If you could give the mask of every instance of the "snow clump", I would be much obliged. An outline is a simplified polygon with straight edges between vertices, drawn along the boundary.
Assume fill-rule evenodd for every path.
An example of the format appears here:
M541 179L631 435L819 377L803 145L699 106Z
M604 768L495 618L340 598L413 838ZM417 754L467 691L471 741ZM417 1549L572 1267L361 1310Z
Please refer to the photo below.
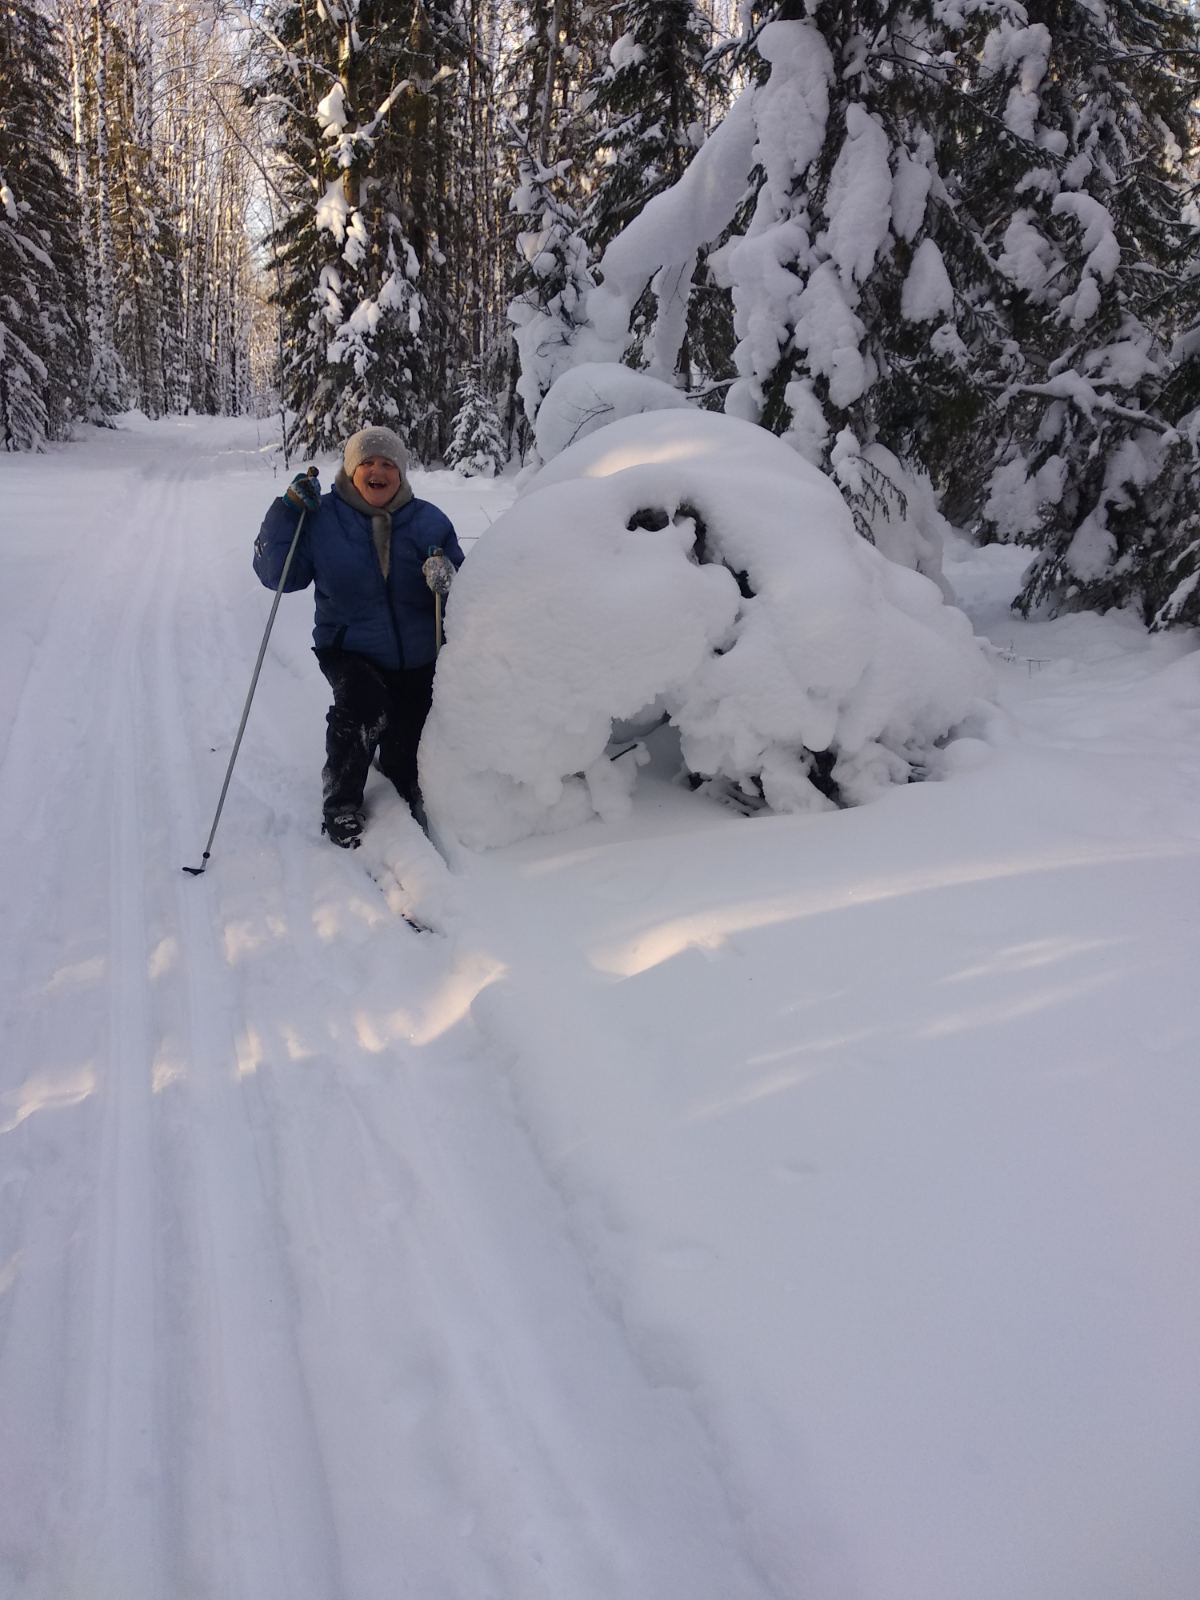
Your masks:
M423 793L439 828L475 849L626 813L637 772L636 757L611 761L606 750L614 721L635 721L651 707L670 713L689 773L739 786L777 811L792 812L865 802L930 767L939 745L992 689L991 673L966 617L945 602L936 583L889 560L860 536L834 483L757 425L712 413L664 411L616 421L559 454L477 544L455 583L420 762Z
M555 380L541 402L534 427L539 458L545 464L579 440L617 420L650 411L690 408L688 397L670 384L615 362L585 362L568 370Z

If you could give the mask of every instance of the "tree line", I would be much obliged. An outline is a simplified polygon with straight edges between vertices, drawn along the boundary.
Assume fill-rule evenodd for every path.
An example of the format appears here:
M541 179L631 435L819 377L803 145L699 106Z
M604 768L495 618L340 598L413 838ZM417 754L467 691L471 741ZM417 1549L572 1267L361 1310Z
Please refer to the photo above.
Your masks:
M328 450L366 420L395 421L421 458L488 464L528 449L537 412L556 375L584 361L623 362L781 435L838 481L864 534L931 488L947 518L978 537L1026 542L1036 553L1018 602L1025 607L1134 603L1151 626L1200 622L1200 407L1194 105L1200 40L1190 7L1156 0L609 0L0 0L0 429L6 449L28 449L129 409L234 413L278 402L290 451Z

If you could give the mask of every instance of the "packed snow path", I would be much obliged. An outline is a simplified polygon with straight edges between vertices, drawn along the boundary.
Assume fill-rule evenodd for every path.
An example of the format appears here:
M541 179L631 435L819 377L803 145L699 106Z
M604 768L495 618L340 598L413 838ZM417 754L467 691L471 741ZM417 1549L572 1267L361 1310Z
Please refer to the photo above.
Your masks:
M0 1077L0 1597L4 1600L872 1600L1192 1600L1200 1573L1200 1424L1195 946L1200 857L1200 660L1189 639L1148 642L1116 618L1014 626L997 603L1014 585L1011 551L961 557L950 573L1002 648L1002 707L946 783L909 788L853 813L747 822L669 785L670 749L658 749L631 819L444 865L379 787L369 847L344 855L317 838L324 688L308 653L309 597L284 602L208 874L193 881L270 600L249 573L249 546L266 500L281 487L253 422L138 425L43 458L0 461L5 518L0 740L4 1025ZM427 488L471 540L506 493L439 477ZM400 912L427 916L442 932L414 934Z
M294 749L276 713L289 697L288 658L273 657L210 873L198 882L179 871L199 854L236 721L263 607L244 565L256 500L209 430L166 449L161 432L115 441L76 507L75 545L38 569L42 615L20 617L29 657L1 770L10 973L5 1047L2 1366L5 1430L0 1589L5 1595L160 1600L169 1597L565 1596L763 1594L700 1434L678 1397L652 1388L577 1257L556 1204L464 1015L484 973L394 917L356 859L316 844L317 714Z

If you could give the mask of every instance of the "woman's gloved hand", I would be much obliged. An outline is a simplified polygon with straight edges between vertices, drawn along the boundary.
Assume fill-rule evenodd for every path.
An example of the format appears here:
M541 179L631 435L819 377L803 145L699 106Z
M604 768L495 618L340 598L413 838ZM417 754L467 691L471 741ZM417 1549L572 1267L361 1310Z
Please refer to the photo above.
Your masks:
M422 571L427 585L433 593L445 597L449 593L455 571L453 564L440 549L431 552L422 565Z
M285 498L293 505L304 511L316 511L320 503L321 492L316 467L294 477L286 491Z

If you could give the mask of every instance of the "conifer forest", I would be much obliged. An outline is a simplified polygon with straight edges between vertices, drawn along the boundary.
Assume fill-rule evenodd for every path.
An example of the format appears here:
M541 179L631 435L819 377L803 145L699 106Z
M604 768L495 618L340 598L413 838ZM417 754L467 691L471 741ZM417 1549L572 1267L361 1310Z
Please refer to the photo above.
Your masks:
M1172 0L413 0L0 0L0 435L7 450L37 450L129 412L274 415L290 460L333 449L367 421L395 425L420 461L488 473L535 455L541 401L561 374L588 363L620 364L778 435L836 480L866 538L886 506L930 495L940 516L973 539L1025 543L1033 557L1016 602L1023 610L1133 606L1149 628L1200 624L1200 213L1196 205L1199 30L1192 7Z

